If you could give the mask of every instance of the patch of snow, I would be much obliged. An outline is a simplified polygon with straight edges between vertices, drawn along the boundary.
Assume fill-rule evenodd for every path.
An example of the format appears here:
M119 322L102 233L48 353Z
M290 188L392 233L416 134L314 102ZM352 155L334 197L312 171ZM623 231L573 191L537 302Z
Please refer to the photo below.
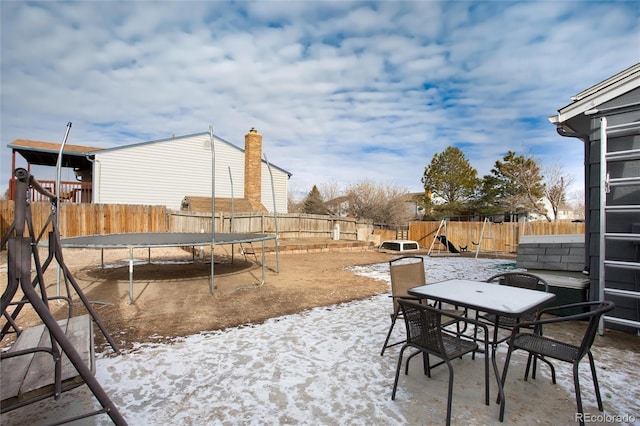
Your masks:
M173 339L170 343L146 343L118 356L98 354L96 377L130 425L210 425L316 424L386 425L426 423L429 415L425 410L432 409L444 422L447 378L424 377L418 367L417 373L402 376L396 401L390 399L399 347L392 348L382 357L379 353L389 326L390 301L387 295L378 295L367 299L333 306L316 308L296 314L270 319L259 325L250 325ZM640 366L640 355L600 349L596 356L606 413L638 415L638 368L631 371L617 369L615 359L622 357ZM486 407L478 396L482 393L481 361L464 358L456 368L468 368L468 377L456 375L457 384L472 393L474 400L463 406L458 395L454 403L454 420L458 423L484 423L497 421L498 407L495 402L495 379L491 370L492 404ZM457 278L483 280L500 271L512 269L516 266L504 260L459 258L424 258L428 282ZM559 387L553 387L546 375L535 381L543 393L569 395L552 398L563 402L568 407L575 406L571 367L567 364L557 366ZM519 418L524 424L533 419L543 424L553 424L540 419L544 416L558 417L527 397L524 409L519 411L512 398L507 406L510 413L530 410L529 417ZM349 268L353 273L389 282L388 263ZM595 401L588 363L580 370L584 401ZM440 395L433 396L423 393L430 380L443 380ZM523 384L518 371L511 374L507 390ZM62 395L72 395L66 407L79 403L83 394L75 390ZM101 415L90 420L104 425L111 424L107 415ZM12 413L3 415L3 422L11 423ZM19 419L35 424L24 412ZM85 390L84 401L92 399ZM416 369L421 362L417 361L411 364ZM418 391L411 393L412 382Z

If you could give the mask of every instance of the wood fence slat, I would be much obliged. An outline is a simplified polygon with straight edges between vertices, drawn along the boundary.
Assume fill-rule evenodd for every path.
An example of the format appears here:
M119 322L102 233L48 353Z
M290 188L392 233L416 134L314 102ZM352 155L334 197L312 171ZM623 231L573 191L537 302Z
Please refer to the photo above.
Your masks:
M102 204L83 204L63 203L59 215L60 230L63 237L131 232L211 232L211 214L169 210L163 206L153 206ZM474 242L480 242L482 251L494 251L493 240L497 251L515 252L521 235L584 234L585 230L584 223L554 222L503 223L490 225L494 240L480 239L483 222L447 222L447 238L457 247L466 245L469 251L475 250ZM357 240L358 229L367 228L370 235L374 228L369 222L348 218L296 213L277 213L278 229L281 238L332 238L335 226L340 225L340 239ZM241 233L261 232L274 233L276 228L274 214L260 212L256 213L236 213L233 217L234 232ZM417 241L424 248L429 248L440 221L420 222L409 223L408 239ZM0 200L0 232L4 236L13 220L13 201ZM45 202L32 203L34 226L40 230L50 213L50 204ZM215 213L215 232L231 232L231 214ZM375 230L382 240L398 239L396 230Z

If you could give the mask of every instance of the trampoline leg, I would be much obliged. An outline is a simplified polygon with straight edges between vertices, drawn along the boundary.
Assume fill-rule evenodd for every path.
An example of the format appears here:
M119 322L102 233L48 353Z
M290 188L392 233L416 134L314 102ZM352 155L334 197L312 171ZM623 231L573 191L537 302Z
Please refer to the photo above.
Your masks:
M215 291L214 270L214 250L215 246L213 243L211 246L211 278L210 289L211 295L215 295Z
M265 248L264 239L262 242L262 284L260 285L264 285L266 280L266 263Z
M129 248L129 305L133 304L133 252L133 248L131 245Z

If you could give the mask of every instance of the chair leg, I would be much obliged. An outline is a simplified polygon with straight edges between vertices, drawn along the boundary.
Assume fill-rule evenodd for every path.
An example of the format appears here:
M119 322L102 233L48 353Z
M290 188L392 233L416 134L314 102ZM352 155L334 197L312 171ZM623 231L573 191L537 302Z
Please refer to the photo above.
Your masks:
M430 363L429 354L425 352L423 352L423 364L424 374L429 378L431 378L430 371Z
M476 343L477 341L478 328L475 324L474 327L474 332L473 339ZM479 319L479 315L477 311L476 310L475 320L477 321ZM476 351L472 352L472 360L475 360L475 355ZM465 331L467 326L465 322ZM484 337L486 341L487 336L484 336ZM466 311L465 309L465 313L467 313Z
M396 310L391 316L391 320L392 322L386 337L382 350L380 355L383 356L386 349L386 348L390 346L389 343L388 345L393 330L395 325L398 314L398 310Z
M499 421L502 422L504 418L504 414L506 402L505 399L504 391L506 380L507 373L510 361L511 355L513 351L513 348L510 344L506 357L504 367L502 374L501 385L502 383L502 394L500 390L496 401L500 403Z
M474 326L474 330L473 341L476 342L477 342L477 326ZM472 360L475 360L475 355L476 351L473 351L471 355Z
M551 370L552 378L552 383L555 384L556 384L556 379L555 368L553 364L545 358L541 356L542 357L535 357L534 355L534 373L535 371L535 363L537 358L538 358L549 366Z
M417 351L410 355L407 359L405 366L405 375L408 375L409 365L412 358L422 353L422 351L418 350ZM429 362L428 357L428 353L426 361L423 357L423 364L425 364L425 374L429 377L430 377L430 365L426 364L427 363Z
M533 354L529 353L525 370L524 379L526 382L528 379L529 373L531 368L532 358L534 358ZM534 359L533 364L534 362L533 367L532 379L535 379L535 373L536 363Z
M580 416L580 423L583 424L583 410L581 396L579 380L579 360L573 364L573 370L574 382L576 398L577 408L577 412Z
M446 426L450 426L451 422L452 404L453 385L454 377L454 372L453 367L448 360L446 362L449 369L449 381L448 388L447 405L447 409Z
M529 355L525 371L524 380L527 380L530 369L531 363L533 362L532 374L531 375L532 379L536 379L537 361L539 359L548 365L551 371L552 379L552 383L556 385L556 379L555 368L553 364L542 356L535 355L529 352Z
M592 375L598 407L599 411L603 412L603 406L602 402L601 395L597 378L596 369L592 353L589 350L588 354Z
M403 345L399 355L398 360L393 388L392 395L391 399L394 400L395 398L398 383L399 379L399 375L401 367L404 352L407 347L406 345Z
M485 405L489 405L490 396L489 377L489 358L490 356L487 342L485 341L485 356L484 354L485 362Z
M533 370L531 373L531 377L534 381L536 378L536 372L538 369L538 358L532 355L534 354L529 354L530 357L533 358Z

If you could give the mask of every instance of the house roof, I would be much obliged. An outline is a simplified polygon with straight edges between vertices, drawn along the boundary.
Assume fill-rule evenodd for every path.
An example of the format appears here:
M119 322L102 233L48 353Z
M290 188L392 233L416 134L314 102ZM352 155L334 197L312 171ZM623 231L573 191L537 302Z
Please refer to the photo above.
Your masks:
M63 153L63 159L62 166L83 169L91 169L91 162L85 157L99 151L103 152L107 152L124 149L132 147L169 141L175 139L196 136L209 135L208 131L189 135L179 136L109 148L100 148L85 146L66 144ZM31 164L49 166L56 166L57 162L57 158L61 144L59 143L37 141L22 139L17 139L7 145L7 147L20 154ZM245 150L219 137L214 135L217 140L243 152ZM291 178L292 173L273 164L269 164L273 167L285 173Z
M17 152L31 164L37 165L56 166L59 152L62 144L49 142L21 139L17 139L6 146L16 152ZM65 144L63 152L62 167L71 167L81 169L90 168L90 161L85 157L96 151L100 151L101 148L77 145Z
M131 147L135 147L160 143L171 141L177 139L209 135L209 132L200 132L192 134L180 136L173 136L169 138L165 138L157 140L143 142L109 148L102 150L102 152L108 152L131 148ZM244 153L244 149L215 135L213 136L216 140L228 145L233 148L237 149ZM271 166L285 173L289 176L290 178L293 174L282 168L270 163L270 167ZM263 163L266 163L265 160L262 160Z
M327 201L325 204L332 205L338 205L347 202L351 201L353 197L349 195L345 195L343 196L337 197Z
M406 202L412 202L419 201L422 197L426 196L424 192L417 192L413 193L408 193L402 196L401 199Z
M603 81L592 86L576 95L571 97L572 103L560 108L557 115L550 116L548 119L552 124L559 125L567 123L568 121L589 111L597 109L597 107L634 89L640 87L640 62L630 67ZM573 131L579 131L569 123L568 127Z

